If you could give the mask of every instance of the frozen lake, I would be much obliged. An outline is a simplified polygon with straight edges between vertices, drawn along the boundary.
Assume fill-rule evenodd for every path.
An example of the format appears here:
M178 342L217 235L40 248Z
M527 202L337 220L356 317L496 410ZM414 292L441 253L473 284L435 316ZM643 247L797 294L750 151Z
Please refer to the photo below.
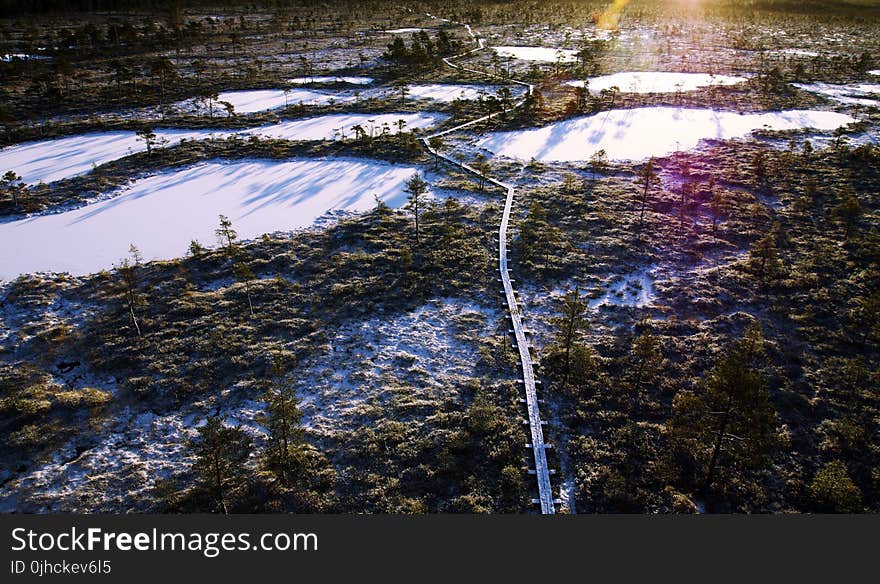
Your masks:
M277 89L251 90L231 91L219 93L217 101L213 103L213 116L226 116L225 108L220 102L228 102L233 106L235 114L247 114L276 109L298 104L307 105L327 105L333 103L343 103L355 99L348 94L319 91L297 88L287 90ZM189 111L202 115L208 115L210 108L196 99L189 99L176 104L178 109Z
M416 33L424 31L429 31L433 29L420 28L416 27L408 27L406 28L400 28L383 31L388 34L407 34Z
M456 99L469 100L476 100L482 97L484 99L489 96L497 97L497 92L501 86L487 85L468 85L446 84L428 84L424 85L410 85L407 89L409 98L422 99L449 103Z
M558 61L567 62L573 62L577 61L577 50L560 49L549 47L515 46L496 46L491 48L497 53L499 57L511 57L517 59L529 61L554 62Z
M26 183L50 182L86 173L93 167L146 149L145 144L131 131L115 131L91 133L15 145L0 150L0 173L11 169L20 175ZM243 130L214 130L208 129L192 130L154 129L158 139L167 141L167 145L174 145L184 139L197 140L211 138L224 139L232 135L247 137L253 135L292 140L314 140L335 139L345 133L350 138L353 125L361 125L369 132L369 128L378 128L378 134L386 123L390 132L396 132L395 122L402 119L406 122L405 130L420 129L432 126L449 117L445 114L427 112L415 114L402 113L378 114L338 114L286 121L276 124Z
M375 80L371 77L345 76L314 76L312 77L298 77L286 80L291 84L298 85L317 83L344 83L352 85L369 85Z
M703 87L733 85L747 81L743 77L697 73L657 72L621 72L588 79L588 87L591 93L597 94L603 90L616 86L621 92L630 93L667 93L681 91L692 91ZM568 86L583 87L584 80L576 80L567 82Z
M219 213L228 216L241 238L246 239L277 231L287 231L307 226L330 210L358 212L374 208L376 195L391 206L398 207L406 201L405 182L417 172L416 168L359 159L299 159L291 161L210 162L137 180L114 197L62 213L39 216L0 224L0 279L11 279L20 274L47 271L86 274L108 268L126 255L130 244L137 244L146 259L167 259L184 256L191 240L195 239L206 245L214 245Z
M757 129L790 130L806 128L828 131L857 121L850 116L834 112L805 110L744 114L706 109L691 109L668 107L647 107L641 108L606 111L593 116L579 117L555 123L545 127L517 131L492 133L477 142L478 146L501 156L526 160L533 158L545 162L562 162L585 161L600 150L604 150L610 160L640 160L655 156L663 156L678 150L693 149L702 139L728 139L744 137Z

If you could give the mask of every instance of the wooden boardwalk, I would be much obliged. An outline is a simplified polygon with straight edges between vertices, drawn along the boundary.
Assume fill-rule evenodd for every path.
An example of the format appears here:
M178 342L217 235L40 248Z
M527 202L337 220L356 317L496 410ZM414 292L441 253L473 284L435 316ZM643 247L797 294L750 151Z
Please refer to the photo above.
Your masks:
M535 465L534 474L537 480L538 502L542 514L555 514L553 494L546 454L549 445L545 443L536 388L536 383L530 347L523 325L522 313L511 281L508 260L507 237L510 215L515 197L515 190L513 186L484 175L472 167L443 154L430 146L430 139L447 135L467 128L505 112L496 112L422 138L423 144L431 154L453 165L477 176L488 183L503 189L506 193L506 199L498 234L498 267L521 365L531 442L525 446L532 450ZM485 49L484 40L477 36L468 24L458 23L465 27L469 34L478 46L470 51L442 60L450 67L479 74L486 73L456 65L453 61ZM519 107L532 92L533 86L522 81L507 80L527 88L524 98L516 103L512 109Z

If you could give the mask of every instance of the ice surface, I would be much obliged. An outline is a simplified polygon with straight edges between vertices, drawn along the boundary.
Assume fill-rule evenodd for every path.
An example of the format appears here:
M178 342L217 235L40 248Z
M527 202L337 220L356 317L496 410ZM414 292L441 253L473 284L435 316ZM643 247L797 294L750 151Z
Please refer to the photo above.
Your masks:
M598 93L604 89L608 89L614 86L618 87L620 91L630 93L661 93L681 91L692 91L703 87L714 86L734 85L746 81L743 77L697 73L657 72L621 72L588 79L588 87L591 93ZM584 85L583 79L566 82L571 86L580 87Z
M132 131L115 131L84 134L49 140L24 143L0 150L0 173L10 170L20 174L25 183L50 182L88 172L93 167L146 149L145 145ZM379 129L376 133L380 132L383 124L388 123L392 132L396 131L394 122L403 118L407 123L405 129L426 128L449 117L444 114L426 112L417 114L336 114L293 120L246 130L187 130L155 129L157 139L166 141L166 145L174 145L185 139L205 139L212 137L223 139L235 133L244 137L254 135L295 140L320 140L341 137L341 130L346 128L346 137L351 136L350 127L359 123L368 130L373 123Z
M496 46L492 49L501 57L512 57L518 59L529 61L534 61L555 62L559 60L566 62L575 62L577 59L577 51L572 50L543 47L519 46Z
M805 128L831 130L857 121L850 116L836 112L804 110L745 114L707 109L692 109L668 107L646 107L631 109L610 110L591 116L573 118L544 127L525 130L493 133L478 141L477 145L498 155L525 160L533 158L545 162L585 161L600 150L604 150L610 160L639 160L694 148L702 139L729 139L743 137L758 129L789 130Z
M191 239L213 245L219 213L228 216L242 239L252 238L267 233L292 230L308 225L329 210L364 211L374 207L376 196L395 208L405 201L405 182L417 172L417 168L357 159L300 159L291 161L212 162L167 172L135 181L119 195L67 212L39 216L0 224L0 279L10 279L22 273L49 271L88 274L109 267L126 255L130 244L137 244L146 259L165 259L183 256Z

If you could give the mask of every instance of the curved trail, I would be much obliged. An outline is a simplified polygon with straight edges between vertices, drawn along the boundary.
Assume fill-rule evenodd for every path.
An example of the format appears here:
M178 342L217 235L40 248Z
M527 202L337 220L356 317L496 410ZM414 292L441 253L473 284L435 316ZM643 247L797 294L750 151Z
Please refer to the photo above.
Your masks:
M534 374L534 369L522 320L522 316L509 273L507 253L507 234L512 206L514 202L515 190L513 186L484 175L469 165L457 161L439 152L430 145L430 139L447 135L461 130L516 108L523 104L533 90L534 86L525 82L509 79L513 83L527 88L525 96L519 100L508 110L499 111L422 138L422 143L431 154L486 181L506 191L506 199L498 236L498 265L521 364L530 431L531 441L527 446L533 451L539 498L535 502L539 504L542 514L555 514L555 508L546 451L551 446L545 443ZM453 61L483 50L485 46L484 40L476 35L468 24L456 23L462 25L478 46L469 51L443 59L445 64L453 68L482 75L486 73L456 65ZM432 19L438 18L429 14Z

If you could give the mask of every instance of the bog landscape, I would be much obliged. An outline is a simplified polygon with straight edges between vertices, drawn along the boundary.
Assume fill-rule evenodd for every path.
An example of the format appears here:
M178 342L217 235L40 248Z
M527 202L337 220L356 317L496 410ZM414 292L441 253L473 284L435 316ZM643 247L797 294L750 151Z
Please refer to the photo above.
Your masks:
M878 513L880 502L880 3L868 0L531 0L485 1L271 0L243 3L226 0L0 0L0 511L7 513Z

